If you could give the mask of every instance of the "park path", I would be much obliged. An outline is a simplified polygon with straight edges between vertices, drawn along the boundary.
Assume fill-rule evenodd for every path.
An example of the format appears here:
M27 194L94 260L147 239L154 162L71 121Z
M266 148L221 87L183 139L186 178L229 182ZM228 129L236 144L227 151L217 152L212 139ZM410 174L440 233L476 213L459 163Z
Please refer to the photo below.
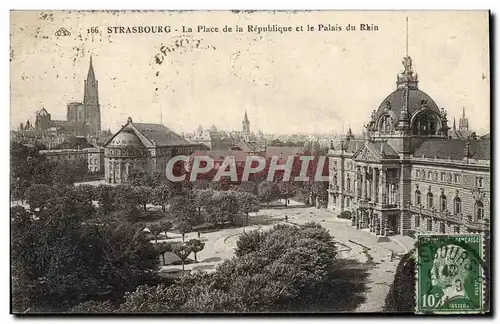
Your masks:
M401 256L405 254L413 246L413 239L406 237L401 238L399 237L392 238L386 242L378 242L377 237L367 230L358 230L351 226L349 220L341 219L337 218L335 214L323 209L312 208L276 210L262 210L263 213L271 214L273 217L280 218L286 214L291 222L298 224L304 224L311 221L319 223L330 232L334 239L343 245L351 249L339 253L339 258L344 259L355 260L359 263L358 267L363 267L368 274L366 283L365 300L357 307L356 312L378 312L382 311L390 285L393 281L396 269Z
M390 285L393 281L396 269L401 256L407 252L413 246L413 239L406 237L394 237L386 242L378 242L376 236L366 230L358 230L350 225L350 221L338 218L328 210L312 208L262 209L255 216L275 219L274 224L282 222L287 215L289 222L300 225L313 221L318 223L328 230L339 244L339 258L358 261L356 267L364 269L368 275L366 279L366 290L364 294L365 300L356 308L355 312L382 312ZM193 270L214 271L217 265L233 256L238 238L243 232L243 228L233 228L207 233L203 233L200 238L206 244L205 249L198 253L198 259L200 263L189 264L185 265L185 270ZM246 227L246 231L254 229L264 230L272 228L273 224L268 225L254 225ZM181 270L181 265L167 265L160 269L166 272L177 271ZM170 232L168 242L181 241L181 235ZM188 233L185 240L197 238L197 233Z

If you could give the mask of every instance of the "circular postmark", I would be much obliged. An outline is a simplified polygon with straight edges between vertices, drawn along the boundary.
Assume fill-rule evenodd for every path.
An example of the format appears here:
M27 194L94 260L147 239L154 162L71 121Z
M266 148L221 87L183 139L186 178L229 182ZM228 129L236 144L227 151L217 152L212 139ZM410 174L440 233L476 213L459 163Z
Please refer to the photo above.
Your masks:
M463 313L482 312L484 307L484 249L483 236L479 234L457 234L453 235L419 235L417 242L417 253L416 312L421 313Z

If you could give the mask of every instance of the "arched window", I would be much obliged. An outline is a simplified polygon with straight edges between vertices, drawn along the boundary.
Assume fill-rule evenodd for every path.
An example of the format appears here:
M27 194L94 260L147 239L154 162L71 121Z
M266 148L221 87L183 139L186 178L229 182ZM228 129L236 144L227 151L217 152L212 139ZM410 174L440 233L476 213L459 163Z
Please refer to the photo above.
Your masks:
M480 220L484 219L484 206L482 202L480 201L476 201L475 208L475 210L476 220Z
M446 223L442 222L440 224L440 233L444 234L445 232L445 224Z
M440 123L436 115L430 111L424 111L414 119L412 126L412 131L413 135L436 135L440 125L438 124Z
M415 193L415 205L417 206L421 205L421 194L419 190L416 190Z
M346 187L348 192L352 191L351 190L351 181L349 177L348 177L346 181Z
M440 200L440 211L444 212L445 211L447 210L447 197L445 195L441 195Z
M459 197L455 197L454 202L454 215L462 214L461 213L461 199Z
M429 192L427 195L427 206L429 209L433 208L433 194Z
M349 208L350 206L350 198L348 197L346 197L346 208Z

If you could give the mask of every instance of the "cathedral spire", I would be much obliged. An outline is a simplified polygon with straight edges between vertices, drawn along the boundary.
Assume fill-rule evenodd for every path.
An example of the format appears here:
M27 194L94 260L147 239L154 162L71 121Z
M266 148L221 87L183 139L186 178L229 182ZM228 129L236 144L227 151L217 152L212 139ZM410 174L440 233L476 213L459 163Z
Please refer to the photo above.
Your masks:
M247 111L245 108L245 113L244 118L242 123L242 127L243 133L248 134L250 133L250 123L247 115Z
M84 95L83 104L85 112L85 119L86 123L90 126L91 133L93 133L101 130L101 120L99 99L98 90L98 82L96 79L94 70L93 65L92 56L90 56L89 68L87 78L84 83Z
M465 111L465 107L463 107L463 111L462 118L466 119L464 118L466 118Z
M247 114L247 110L245 108L244 121L244 122L248 122L249 121L248 118Z
M89 68L87 76L87 81L94 82L95 80L95 75L93 67L92 59L92 55L91 54L90 59Z
M454 117L453 122L453 130L456 130L456 122Z

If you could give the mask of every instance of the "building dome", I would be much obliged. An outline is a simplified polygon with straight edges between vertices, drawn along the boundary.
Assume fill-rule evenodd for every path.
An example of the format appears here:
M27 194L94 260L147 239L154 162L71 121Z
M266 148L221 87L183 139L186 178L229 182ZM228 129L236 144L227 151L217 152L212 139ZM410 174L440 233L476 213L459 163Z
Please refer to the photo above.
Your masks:
M428 109L437 113L441 112L440 111L436 103L429 95L422 91L418 89L408 89L408 102L407 109L408 115L410 119L417 112L423 109ZM390 94L383 100L378 109L376 114L377 120L383 115L389 111L392 111L396 117L396 121L400 119L403 99L404 89L399 88Z
M134 147L138 146L142 146L142 144L140 140L135 133L131 130L124 130L115 136L112 140L112 141L106 146L111 148L128 147L132 146Z
M407 56L403 60L404 71L397 76L396 89L383 100L376 111L373 112L371 120L368 126L369 129L381 135L388 134L395 134L395 132L401 131L415 135L433 136L447 133L446 114L444 110L440 110L435 101L427 94L418 88L418 75L413 71L411 58Z

